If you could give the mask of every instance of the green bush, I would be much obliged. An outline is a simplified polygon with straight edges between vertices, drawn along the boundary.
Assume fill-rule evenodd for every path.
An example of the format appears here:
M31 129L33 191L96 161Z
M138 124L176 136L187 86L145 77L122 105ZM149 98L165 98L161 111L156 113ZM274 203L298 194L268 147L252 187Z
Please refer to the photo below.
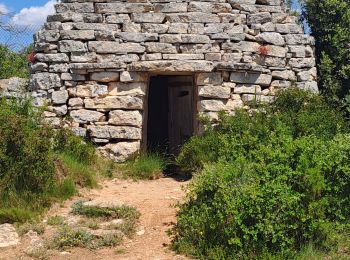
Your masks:
M0 99L0 192L0 196L6 201L8 196L13 192L18 193L29 191L32 193L42 193L48 189L53 183L55 177L53 159L51 151L51 129L44 127L40 127L40 115L31 106L29 101L9 101L5 99Z
M203 137L195 137L186 144L177 161L183 166L189 166L188 170L204 170L196 176L189 188L189 193L185 202L180 207L177 224L173 231L175 236L173 246L177 251L205 259L236 259L245 258L254 259L269 256L283 255L287 258L294 257L295 253L312 243L318 250L330 250L337 244L336 230L350 218L349 190L350 186L350 135L345 133L347 128L339 112L328 107L321 97L298 90L281 92L272 106L259 108L260 112L250 113L243 111L238 111L235 116L221 115L219 123L215 128L208 127ZM205 154L214 155L205 159ZM214 150L209 152L200 148ZM196 163L190 165L191 160Z
M234 117L221 114L217 125L214 129L211 125L206 126L206 132L201 136L194 136L185 144L176 160L179 166L184 170L194 172L202 169L205 164L216 162L219 160L228 160L242 154L248 157L250 152L255 150L258 144L269 143L271 135L277 129L281 129L295 138L313 134L318 137L326 139L331 139L337 132L346 132L347 126L341 112L330 107L322 97L308 92L294 88L287 91L280 91L276 100L271 106L262 106L257 109L259 112L250 113L244 110L238 110Z
M39 214L53 202L67 199L76 194L77 185L92 187L96 186L96 168L102 171L106 170L97 161L94 147L68 130L54 130L41 121L41 110L32 106L30 100L14 100L0 99L0 223L7 222L25 222Z
M28 54L32 52L33 48L32 44L28 47L18 52L13 51L9 48L5 46L0 44L0 79L4 79L12 77L17 77L26 78L28 77L30 72L28 64Z

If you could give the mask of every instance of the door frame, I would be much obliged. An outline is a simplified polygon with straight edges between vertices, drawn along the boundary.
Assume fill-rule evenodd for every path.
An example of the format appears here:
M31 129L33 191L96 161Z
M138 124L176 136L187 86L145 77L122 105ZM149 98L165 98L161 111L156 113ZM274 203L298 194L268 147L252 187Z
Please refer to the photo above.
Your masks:
M147 152L147 146L148 142L147 138L148 126L148 101L151 84L151 77L164 76L170 77L183 76L191 76L192 78L193 94L193 111L192 115L193 119L193 135L197 135L199 133L198 106L199 99L198 92L198 86L196 85L195 78L195 73L185 73L187 72L181 73L182 72L174 73L164 73L161 72L157 73L148 73L147 85L146 92L144 97L143 114L142 134L141 147L141 152Z

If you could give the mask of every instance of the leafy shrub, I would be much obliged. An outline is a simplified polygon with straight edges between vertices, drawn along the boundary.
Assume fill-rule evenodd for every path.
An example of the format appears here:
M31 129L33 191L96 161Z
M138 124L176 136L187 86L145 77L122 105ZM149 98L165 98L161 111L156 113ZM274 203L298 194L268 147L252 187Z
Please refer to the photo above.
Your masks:
M45 230L45 225L42 223L34 223L28 222L18 226L17 229L18 234L21 236L27 233L32 230L33 231L40 235L44 234Z
M4 79L12 77L17 77L26 78L28 77L30 72L29 70L28 61L27 57L29 53L31 53L33 49L32 45L18 52L13 51L9 48L5 46L0 44L0 79Z
M20 192L24 190L28 190L38 193L42 192L50 186L54 180L54 167L51 152L51 145L48 141L51 137L51 131L44 127L39 126L40 121L36 112L31 109L29 101L14 101L10 102L4 99L0 99L0 177L0 192L4 196L11 191L16 191Z
M191 160L195 162L188 170L204 170L196 176L189 189L187 200L180 207L177 224L173 231L175 236L173 246L177 251L205 259L224 259L257 258L280 255L290 259L297 252L312 243L316 249L331 250L337 243L336 228L342 226L350 216L349 208L350 166L349 159L350 135L345 133L347 128L339 112L330 108L320 97L298 90L281 92L273 106L259 108L259 112L253 113L238 111L235 116L221 115L219 123L215 128L209 127L202 138L204 145L193 147L201 142L201 137L192 138L185 146L177 161L183 165L188 165ZM208 159L202 160L207 153L214 155ZM210 146L214 151L201 150L203 147L208 150Z
M59 226L63 224L65 220L66 219L62 216L57 215L53 216L50 216L47 221L47 224L53 226Z
M130 177L135 180L146 179L156 179L161 177L164 171L169 164L168 160L164 159L163 157L157 154L153 153L149 153L147 154L143 154L136 158L128 161L123 165L120 166L120 167L125 177Z
M96 171L104 171L108 164L97 163L94 147L68 130L53 130L41 121L41 110L32 106L30 100L14 100L0 99L0 217L0 223L7 222L26 222L39 214L53 202L67 199L76 194L76 185L92 187L96 186Z
M194 136L185 144L176 160L179 166L186 171L195 172L202 169L205 164L215 162L219 160L229 160L241 154L248 155L249 151L253 151L259 144L263 143L268 144L271 135L275 130L280 128L287 133L289 133L295 138L312 134L318 137L328 139L332 138L337 132L345 132L347 128L341 112L330 107L321 96L297 89L291 89L287 91L280 91L275 102L270 106L263 106L257 109L259 112L250 113L239 109L234 117L220 114L219 122L215 128L208 125L205 132L202 136Z
M56 153L63 153L69 156L78 162L90 165L94 164L96 160L96 152L94 146L90 143L84 141L81 137L77 136L67 129L61 129L56 131L54 141L53 148Z
M89 247L94 239L94 236L90 233L84 230L77 229L73 229L67 226L65 226L60 229L58 233L53 239L52 244L51 242L51 247L59 249L64 249L70 247Z

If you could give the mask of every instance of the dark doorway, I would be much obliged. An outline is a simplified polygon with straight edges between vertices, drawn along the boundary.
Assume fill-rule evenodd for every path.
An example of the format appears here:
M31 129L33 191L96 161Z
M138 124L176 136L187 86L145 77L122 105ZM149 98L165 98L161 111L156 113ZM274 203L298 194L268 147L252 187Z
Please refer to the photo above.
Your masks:
M155 151L170 155L177 155L182 144L192 136L194 131L194 121L195 109L194 105L193 76L155 76L150 78L150 81L148 97L148 111L147 134L147 146L149 151Z

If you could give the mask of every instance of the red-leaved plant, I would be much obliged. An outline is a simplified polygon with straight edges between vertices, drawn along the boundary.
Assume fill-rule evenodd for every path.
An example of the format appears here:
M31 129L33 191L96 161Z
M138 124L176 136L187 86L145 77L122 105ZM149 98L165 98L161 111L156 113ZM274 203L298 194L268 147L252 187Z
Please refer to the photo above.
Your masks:
M28 62L33 63L35 63L36 59L35 57L36 53L34 51L30 53L29 53L27 57Z
M260 56L265 57L268 55L268 51L269 51L267 46L261 45L259 48L258 52Z

